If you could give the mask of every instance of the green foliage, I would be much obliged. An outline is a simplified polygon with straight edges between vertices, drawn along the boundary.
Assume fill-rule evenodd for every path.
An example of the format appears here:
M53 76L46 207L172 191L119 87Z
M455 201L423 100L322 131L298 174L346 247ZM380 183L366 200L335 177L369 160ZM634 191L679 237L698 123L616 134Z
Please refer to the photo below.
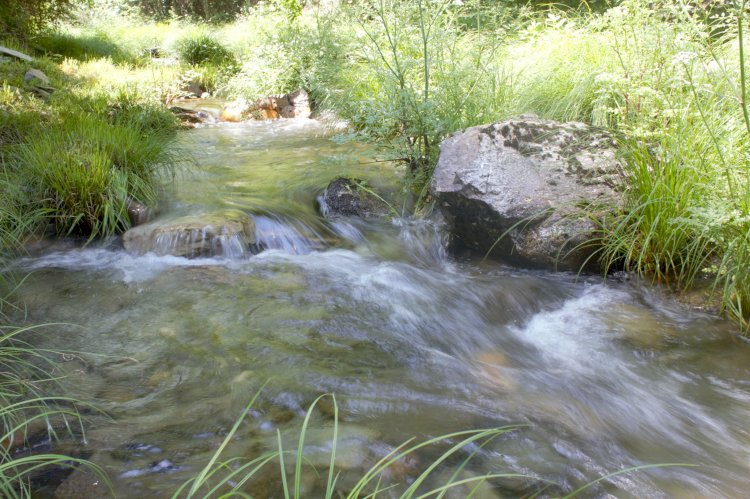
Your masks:
M255 4L259 0L173 0L169 1L161 0L127 0L127 4L135 6L147 15L160 19L165 19L173 16L213 22L225 22L231 20L249 6Z
M178 42L177 51L182 62L190 65L191 69L185 73L195 75L191 78L199 83L201 87L212 93L227 82L239 69L234 55L213 36L208 34L199 32L198 34L192 34Z
M0 36L10 35L24 37L39 31L50 23L62 20L68 13L72 5L72 0L4 0L0 4Z
M283 11L264 6L257 9L254 15L243 18L230 28L224 30L223 35L228 43L233 40L232 47L242 63L236 75L229 79L223 89L223 93L229 97L242 97L252 100L271 94L284 93L303 87L313 92L319 87L324 93L330 88L329 69L333 71L340 59L337 45L330 42L332 38L339 39L329 28L334 20L322 17L312 18L302 17L290 22ZM321 77L321 71L327 75Z
M393 148L395 157L403 159L409 166L408 184L420 198L424 198L432 169L437 159L438 145L443 138L455 130L483 122L494 121L503 107L507 96L506 76L494 62L499 39L494 34L468 30L460 21L467 17L465 9L450 2L405 2L397 0L380 0L370 5L364 5L350 13L357 29L352 35L362 41L334 84L339 91L332 94L333 106L369 139L388 143Z
M234 58L232 54L213 37L207 34L200 34L196 36L191 36L180 41L177 46L177 49L180 60L188 64L197 65L209 64L219 66L225 64L234 64Z
M92 473L110 488L109 481L103 469L90 462L73 457L51 453L16 455L13 450L24 446L33 432L40 430L49 434L50 439L58 439L60 429L73 438L83 434L83 421L77 410L81 402L65 397L51 397L44 394L49 390L60 390L59 379L49 374L55 370L56 364L50 357L61 353L37 349L23 338L40 327L8 327L0 324L0 358L4 367L0 372L0 421L2 425L0 432L0 495L11 499L32 497L33 493L28 482L29 478L50 466L79 467Z
M307 2L306 0L273 0L273 3L277 5L286 15L290 21L296 20L302 13L304 7Z
M747 325L750 284L741 261L748 251L748 186L749 131L744 115L744 91L735 82L744 87L743 58L737 51L741 25L724 18L707 25L702 17L694 17L690 11L665 4L659 11L641 2L625 2L620 10L609 14L619 48L620 70L599 78L607 83L601 91L607 93L610 106L607 111L616 125L642 142L628 158L628 208L617 223L610 226L604 232L604 254L607 265L619 261L627 269L663 282L673 282L680 288L687 288L701 275L714 276L725 309L742 324ZM721 37L711 39L710 32L723 32Z
M124 51L104 33L96 33L81 35L55 31L36 36L33 40L33 45L50 56L58 56L76 59L82 61L99 58L109 58L116 62L128 62L134 60L132 56Z

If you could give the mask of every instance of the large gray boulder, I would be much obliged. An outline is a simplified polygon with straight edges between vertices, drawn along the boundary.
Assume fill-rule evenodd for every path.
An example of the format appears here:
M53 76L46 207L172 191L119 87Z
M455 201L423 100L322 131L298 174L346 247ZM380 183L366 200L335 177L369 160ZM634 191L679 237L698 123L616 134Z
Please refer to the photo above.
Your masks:
M229 210L226 211L197 216L187 216L169 220L158 220L131 228L123 236L123 243L126 250L140 254L151 252L161 255L171 255L191 258L211 256L221 256L231 258L241 257L247 253L250 245L255 243L255 226L253 220L247 215L239 211Z
M620 207L623 182L622 167L616 156L615 143L610 135L582 123L561 123L530 116L521 117L490 125L473 127L453 135L442 143L439 160L431 182L431 192L450 224L454 238L460 244L481 252L492 251L492 255L519 264L534 267L578 270L585 262L596 263L590 257L597 247L586 243L596 237L596 218L605 210Z

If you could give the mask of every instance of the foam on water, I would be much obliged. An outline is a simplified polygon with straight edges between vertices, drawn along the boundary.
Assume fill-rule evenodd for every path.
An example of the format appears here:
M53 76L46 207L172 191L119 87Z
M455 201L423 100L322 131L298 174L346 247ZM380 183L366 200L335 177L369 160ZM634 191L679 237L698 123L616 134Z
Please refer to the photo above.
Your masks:
M22 270L29 271L44 269L60 269L92 272L109 271L112 279L127 283L148 281L157 275L173 267L196 267L225 265L225 261L218 258L199 258L191 259L169 255L157 255L153 253L147 253L143 255L135 255L119 250L95 248L84 248L75 250L53 252L38 258L25 258L18 261L15 266Z
M255 233L256 243L253 249L257 252L268 250L279 250L293 254L306 254L325 247L325 238L318 232L299 220L291 221L280 216L276 215L259 216L254 216L255 224Z

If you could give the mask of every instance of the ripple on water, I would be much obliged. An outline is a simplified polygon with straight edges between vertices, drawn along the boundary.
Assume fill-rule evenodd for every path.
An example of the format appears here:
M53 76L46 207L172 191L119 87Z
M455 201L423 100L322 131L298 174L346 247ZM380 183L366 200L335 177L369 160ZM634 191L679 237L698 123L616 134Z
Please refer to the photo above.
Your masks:
M321 393L336 392L343 424L340 466L355 475L410 436L429 437L452 431L514 423L529 425L483 447L467 477L482 472L509 471L531 475L531 482L505 482L491 491L521 496L546 478L567 489L624 467L663 462L698 463L699 468L671 468L610 478L593 493L655 497L675 495L741 496L750 484L750 433L744 429L750 417L750 346L732 340L732 327L720 320L685 309L657 291L647 291L637 285L510 269L488 262L450 260L439 224L397 220L375 224L356 221L327 223L314 212L314 197L345 166L360 168L348 153L365 154L359 145L337 146L327 139L325 130L310 121L207 126L183 137L203 171L180 180L169 210L232 208L255 214L259 254L233 259L133 255L113 247L70 249L19 260L17 268L34 272L20 291L35 321L79 323L82 327L57 327L56 334L39 334L40 346L101 353L65 366L74 381L70 394L94 397L115 421L96 421L88 435L97 460L114 473L116 490L124 495L167 496L206 462L263 380L273 378L227 451L253 457L273 446L277 429L292 450L307 405ZM331 408L312 415L309 455L322 469L326 464ZM258 490L274 489L279 477L270 473L257 481ZM377 179L383 169L363 167L357 176ZM438 455L426 451L415 456L417 469ZM389 471L398 476L412 476L414 464Z

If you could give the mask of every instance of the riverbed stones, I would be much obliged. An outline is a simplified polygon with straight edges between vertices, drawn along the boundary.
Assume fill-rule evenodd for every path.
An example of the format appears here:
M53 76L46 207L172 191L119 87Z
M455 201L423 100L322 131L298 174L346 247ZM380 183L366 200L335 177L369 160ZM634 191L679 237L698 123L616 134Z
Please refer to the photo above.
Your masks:
M518 384L512 373L511 363L507 356L503 353L498 351L486 351L478 354L474 359L474 367L473 371L478 380L482 383L491 388L506 392L516 391Z
M451 136L442 143L439 160L431 182L431 192L449 223L454 239L460 246L483 253L490 251L492 255L511 262L533 267L579 270L597 248L588 242L596 238L597 218L608 210L620 207L624 180L614 141L610 134L578 122L562 123L526 115L503 122L470 128Z
M376 218L388 215L389 209L387 204L367 186L365 182L359 179L343 177L337 177L329 183L319 201L321 214L328 219L335 219L345 217Z
M309 118L311 114L311 106L308 94L304 89L298 89L293 92L267 96L252 102L242 99L235 100L226 104L221 113L221 119L224 121L237 122L249 119L264 120L283 118Z
M240 256L245 253L250 245L255 243L254 224L250 216L238 211L228 210L199 216L186 216L166 221L160 220L132 228L123 235L123 243L127 251L139 253L153 252L159 255L171 255L191 258L207 256Z

